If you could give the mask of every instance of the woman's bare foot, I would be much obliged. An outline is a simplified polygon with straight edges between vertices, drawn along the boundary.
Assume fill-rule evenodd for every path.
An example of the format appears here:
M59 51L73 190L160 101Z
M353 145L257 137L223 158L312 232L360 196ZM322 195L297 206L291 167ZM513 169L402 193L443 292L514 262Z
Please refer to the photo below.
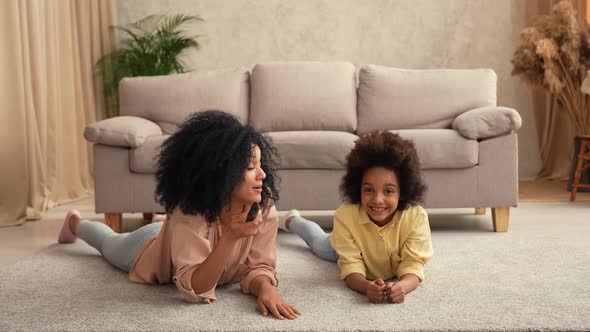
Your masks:
M75 229L80 221L80 212L76 210L72 210L68 212L65 218L62 228L58 237L58 243L72 243L76 241L77 237L75 233Z
M73 235L77 235L75 231L77 226L81 220L81 218L79 214L72 214L69 216L68 223L69 228Z

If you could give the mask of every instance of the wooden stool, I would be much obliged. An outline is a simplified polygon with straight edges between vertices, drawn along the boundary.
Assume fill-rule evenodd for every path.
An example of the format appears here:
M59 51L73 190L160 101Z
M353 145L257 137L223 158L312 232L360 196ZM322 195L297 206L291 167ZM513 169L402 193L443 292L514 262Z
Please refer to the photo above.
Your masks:
M584 166L584 161L590 161L590 136L581 137L580 143L580 147L576 169L574 177L570 199L570 201L575 201L577 189L580 188L590 188L590 184L580 184L581 175L584 170L590 167L590 163Z

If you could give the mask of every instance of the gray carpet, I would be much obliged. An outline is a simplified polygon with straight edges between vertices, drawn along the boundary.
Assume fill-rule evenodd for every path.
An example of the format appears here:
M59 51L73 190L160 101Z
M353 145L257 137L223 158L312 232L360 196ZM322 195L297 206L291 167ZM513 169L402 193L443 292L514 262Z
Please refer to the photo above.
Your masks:
M365 297L348 290L339 279L336 265L314 257L293 234L279 233L279 258L280 290L284 297L301 310L302 316L297 321L280 321L257 314L255 298L241 294L237 286L218 288L218 303L210 305L192 305L185 303L173 286L153 286L128 283L125 273L115 270L84 243L69 245L54 245L35 255L0 270L0 330L76 330L160 330L173 331L196 330L340 330L443 331L516 330L525 331L590 330L590 203L567 203L537 204L530 203L511 210L510 233L492 234L489 212L487 216L475 216L464 210L431 214L435 255L427 266L425 282L400 305L367 303Z

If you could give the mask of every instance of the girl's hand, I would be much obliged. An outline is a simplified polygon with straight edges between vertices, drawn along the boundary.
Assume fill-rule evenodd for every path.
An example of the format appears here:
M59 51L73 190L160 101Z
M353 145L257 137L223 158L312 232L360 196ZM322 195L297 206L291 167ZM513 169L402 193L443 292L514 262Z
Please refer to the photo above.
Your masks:
M383 301L385 294L385 290L386 286L384 281L380 278L377 279L369 283L367 287L367 296L369 301L373 303L380 303Z
M258 228L262 221L261 211L259 211L255 218L251 222L246 222L246 218L248 213L249 207L244 205L241 213L236 214L232 215L229 223L227 223L225 229L223 229L223 237L228 236L236 240L242 238L256 235L258 232Z
M278 292L274 286L270 285L265 285L259 294L257 301L258 308L262 315L267 316L270 311L275 318L283 320L285 318L292 320L298 318L300 312L293 306L285 303Z
M391 303L400 303L404 302L406 292L405 291L403 287L398 283L388 282L386 288L386 294L387 300Z

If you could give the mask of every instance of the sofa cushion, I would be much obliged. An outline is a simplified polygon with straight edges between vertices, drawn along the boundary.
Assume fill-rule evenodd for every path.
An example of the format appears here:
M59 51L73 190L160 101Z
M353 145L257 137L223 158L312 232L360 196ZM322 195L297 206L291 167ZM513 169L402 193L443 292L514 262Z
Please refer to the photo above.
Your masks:
M162 144L170 135L163 135L161 136L153 136L149 137L145 140L144 144L134 149L130 149L130 170L135 173L143 173L152 174L156 172L157 166L157 160Z
M277 149L280 159L280 169L345 169L345 158L352 148L356 139L359 139L356 135L344 132L324 131L287 131L285 132L271 132L266 134L272 139L274 145Z
M279 169L344 169L346 156L353 147L358 136L345 132L323 131L292 131L288 132L271 132L266 134L271 138L280 158ZM423 169L465 168L478 165L478 141L465 138L455 130L447 129L410 129L391 131L414 142ZM130 149L130 168L132 172L152 174L156 172L157 158L162 144L170 135L148 137L142 145L134 149Z
M251 105L250 122L256 128L264 132L289 131L324 130L354 132L357 124L355 67L349 63L289 62L287 63L278 63L258 64L253 68L251 76Z
M231 113L237 117L245 124L248 120L249 94L249 73L247 69L232 69L214 70L162 76L124 78L120 83L119 93L120 97L120 109L121 115L130 115L148 119L160 125L165 133L169 134L176 131L176 125L183 120L191 113L213 109Z
M479 150L479 145L477 141L465 138L459 134L456 130L448 129L409 129L405 130L396 130L391 132L397 133L405 139L409 139L413 141L420 159L422 169L442 169L465 168L474 166L478 164Z
M358 133L362 134L375 130L409 129L420 128L450 128L451 124L455 117L464 112L475 108L489 106L496 106L496 73L490 69L472 69L414 70L391 68L369 65L361 68L359 74L358 101Z
M458 131L464 137L472 139L483 139L506 134L519 129L522 123L522 119L517 111L511 108L503 107L484 107L468 111L458 116L452 123L452 128Z
M113 146L130 147L135 148L142 145L149 136L158 136L162 135L162 130L157 124L146 119L132 116L118 116L111 118L105 119L88 125L84 131L84 137L90 142Z

